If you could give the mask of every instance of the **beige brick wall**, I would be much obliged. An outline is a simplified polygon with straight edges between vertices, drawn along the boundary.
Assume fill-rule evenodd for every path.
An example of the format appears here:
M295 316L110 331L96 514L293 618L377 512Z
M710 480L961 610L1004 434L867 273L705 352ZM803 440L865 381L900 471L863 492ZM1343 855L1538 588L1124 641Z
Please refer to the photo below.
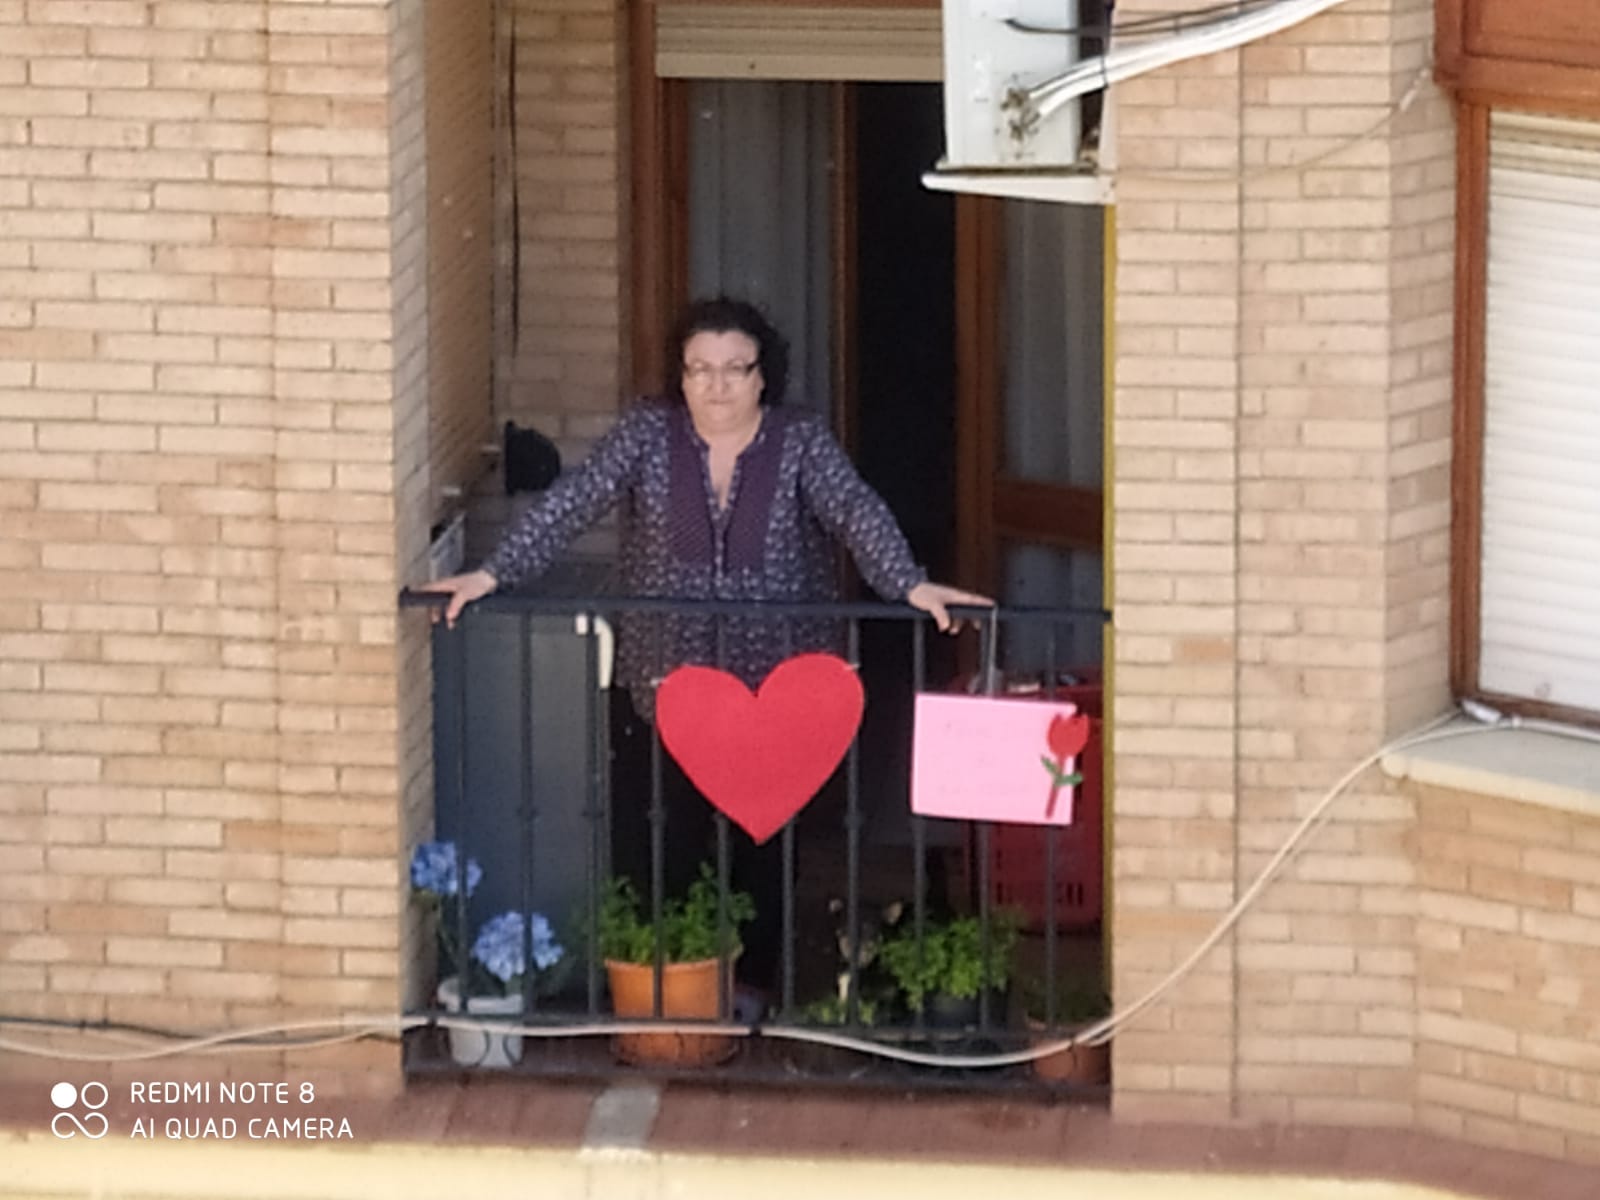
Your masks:
M1420 880L1417 1059L1419 1119L1424 1127L1451 1136L1600 1166L1600 956L1600 876L1593 867L1600 848L1600 820L1491 797L1417 786Z
M9 1011L192 1027L245 1026L295 1012L393 1008L397 998L401 788L426 775L398 753L399 720L417 722L415 694L396 710L402 654L414 659L420 633L401 638L393 601L399 579L412 575L426 525L426 299L421 0L310 5L272 0L38 2L0 4L0 31L15 69L3 102L20 115L0 149L5 209L0 224L0 475L7 572L0 579L0 912L0 983ZM343 1061L396 1063L393 1047L348 1051Z
M624 152L626 46L624 6L616 0L511 0L515 25L516 197L519 210L516 343L510 363L501 364L510 385L502 416L532 426L559 441L569 461L612 423L626 379L625 197L627 174Z
M471 489L489 464L482 447L499 442L492 422L495 314L494 242L497 233L495 199L497 78L494 5L488 0L427 0L424 20L427 103L428 273L430 366L430 459L436 517L461 505L454 495Z
M1426 80L1406 112L1374 129L1419 77L1432 10L1425 0L1352 3L1264 42L1176 67L1120 88L1116 420L1117 753L1115 966L1118 998L1131 999L1175 963L1256 875L1329 785L1381 742L1444 704L1452 155L1449 109ZM1299 860L1162 1010L1117 1039L1117 1104L1124 1113L1216 1116L1219 1101L1241 1118L1407 1125L1412 1120L1415 944L1411 806L1369 775L1338 807Z
M4 292L12 319L3 346L7 389L0 401L8 511L7 619L0 698L13 747L0 769L6 812L0 901L30 935L5 939L1 984L14 1011L209 1024L277 1000L274 970L261 964L282 946L274 841L280 824L275 477L267 43L258 5L139 5L6 5L0 34L25 72L7 94L11 106L38 112L0 152L0 174L23 183L0 234Z
M614 422L629 385L629 231L626 7L615 0L506 0L500 34L509 47L504 68L510 93L503 99L512 117L506 154L512 160L497 198L495 389L493 439L506 419L554 439L567 466L575 464ZM481 561L503 530L536 496L505 497L498 472L481 480L471 502L467 532L469 565ZM608 520L581 537L572 552L587 558L607 558L614 550L614 525Z

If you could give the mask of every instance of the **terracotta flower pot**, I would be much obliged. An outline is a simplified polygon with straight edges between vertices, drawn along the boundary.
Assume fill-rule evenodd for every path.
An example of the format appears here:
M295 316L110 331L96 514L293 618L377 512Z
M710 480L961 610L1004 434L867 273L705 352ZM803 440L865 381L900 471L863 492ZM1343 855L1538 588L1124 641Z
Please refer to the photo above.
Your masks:
M727 1036L671 1033L619 1034L613 1040L613 1052L624 1062L641 1065L700 1066L726 1061L736 1050L736 1039ZM661 1018L703 1019L714 1020L719 1016L719 977L721 960L714 958L694 962L665 964L662 973ZM654 1011L654 966L606 960L614 1015L620 1018L652 1018Z
M1108 1084L1110 1073L1110 1042L1095 1046L1079 1045L1033 1060L1032 1068L1036 1077L1054 1083L1069 1084L1085 1087L1098 1087ZM1042 1022L1030 1017L1027 1022L1034 1046L1062 1040L1072 1035L1072 1030L1048 1031Z

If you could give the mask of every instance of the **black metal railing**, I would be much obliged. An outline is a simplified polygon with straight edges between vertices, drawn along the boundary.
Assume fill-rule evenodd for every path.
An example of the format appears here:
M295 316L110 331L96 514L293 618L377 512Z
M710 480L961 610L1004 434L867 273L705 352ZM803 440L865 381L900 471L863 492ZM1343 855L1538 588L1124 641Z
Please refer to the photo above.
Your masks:
M1092 914L1058 912L1063 865L1060 830L1004 826L1006 845L1026 847L1036 903L1031 917L1011 913L999 873L1015 869L1015 858L995 860L996 826L907 815L902 836L868 839L868 824L908 813L906 769L914 694L925 691L1012 691L1022 684L1044 698L1097 690L1102 609L957 609L968 630L955 639L940 637L925 615L903 606L853 603L783 604L606 597L552 598L510 595L479 601L452 627L433 625L435 798L438 836L456 845L456 885L439 913L461 995L487 976L471 945L497 910L521 914L521 961L531 965L540 947L532 913L548 917L564 950L562 970L522 972L520 1012L501 1018L522 1042L521 1071L587 1077L613 1069L602 1035L656 1030L739 1038L733 1060L710 1068L662 1068L663 1072L898 1086L1084 1086L1040 1082L1022 1009L1058 1044L1093 1014L1080 1002L1105 992ZM822 814L801 813L777 834L776 966L766 1013L736 1012L732 960L721 955L715 1017L676 1018L663 1011L668 878L686 865L673 859L668 755L648 722L647 876L640 891L653 937L653 1015L621 1021L609 1011L601 949L601 908L616 845L625 843L612 790L618 703L601 690L614 635L624 640L623 674L671 661L683 630L711 645L708 664L728 668L766 637L773 662L800 650L831 649L859 670L867 686L867 716L825 792ZM1009 994L979 985L975 1013L948 1026L892 991L877 953L887 937L909 939L919 963L938 917L974 917L983 963L1019 926ZM730 936L736 833L719 811L713 817L718 946ZM413 1035L406 1060L413 1071L447 1064L437 1030ZM837 929L822 900L820 878L842 856ZM475 1013L426 1010L440 1026L478 1024ZM407 591L401 606L438 609L440 597ZM890 934L881 929L888 901L902 901L904 914ZM467 860L483 864L483 883L466 887ZM816 873L799 879L802 842ZM875 860L872 881L862 878L869 852ZM641 694L649 681L625 678Z

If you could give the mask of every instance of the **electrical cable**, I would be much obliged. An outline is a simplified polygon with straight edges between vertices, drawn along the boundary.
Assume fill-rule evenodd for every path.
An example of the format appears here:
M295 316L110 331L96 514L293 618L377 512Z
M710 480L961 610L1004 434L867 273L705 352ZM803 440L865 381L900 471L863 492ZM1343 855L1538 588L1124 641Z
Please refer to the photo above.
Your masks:
M1155 42L1142 42L1081 62L1049 80L1027 87L1014 87L1008 94L1003 107L1019 110L1012 125L1029 129L1084 93L1186 60L1234 48L1285 30L1340 4L1346 0L1276 0L1272 3L1233 17L1210 22L1196 30Z
M268 1034L306 1030L338 1029L344 1031L329 1038L308 1039L306 1045L352 1040L376 1034L397 1034L418 1024L426 1024L426 1019L364 1014L346 1017L318 1018L260 1026L195 1037L186 1036L167 1044L114 1054L75 1052L37 1046L0 1037L0 1049L65 1061L122 1062L142 1061L224 1047L231 1051L280 1050L301 1048L299 1043L287 1041L264 1045L258 1040ZM92 1027L80 1028L81 1022L70 1022L60 1026L61 1032L96 1032ZM14 1018L0 1017L0 1026L22 1023ZM39 1019L28 1019L27 1024L38 1025Z
M466 1029L498 1035L546 1038L642 1033L672 1033L746 1037L756 1035L838 1047L916 1065L973 1069L1019 1065L1078 1047L1101 1045L1181 983L1232 928L1328 818L1334 804L1362 774L1389 754L1434 742L1501 731L1524 730L1600 744L1600 733L1544 720L1508 716L1480 702L1463 702L1460 711L1478 723L1449 729L1439 727L1459 715L1455 709L1382 746L1359 761L1326 791L1215 927L1171 973L1133 1002L1069 1037L1037 1044L1016 1051L973 1055L923 1051L806 1026L638 1021L586 1023L515 1024L452 1016L351 1016L287 1022L196 1038L179 1036L172 1044L121 1054L74 1053L0 1037L0 1049L65 1061L112 1062L140 1061L206 1050L282 1050L352 1041L367 1037L400 1035L410 1030L429 1027ZM45 1026L67 1032L99 1033L104 1028L41 1018L0 1017L0 1025ZM341 1032L303 1042L259 1043L268 1034L333 1028Z
M1039 26L1014 17L1005 18L1001 23L1017 32L1031 35L1100 37L1153 36L1181 31L1188 27L1203 27L1217 23L1209 19L1223 14L1240 15L1274 4L1280 0L1235 0L1229 2L1176 13L1156 14L1122 21L1070 26Z
M76 1033L138 1046L196 1037L194 1033L176 1031L169 1028L117 1021L66 1020L42 1017L0 1016L0 1026L6 1025L45 1029L58 1033ZM268 1050L296 1048L312 1044L317 1039L291 1039L273 1036L243 1033L233 1035L230 1043L242 1048L258 1048ZM268 1034L276 1027L269 1027Z

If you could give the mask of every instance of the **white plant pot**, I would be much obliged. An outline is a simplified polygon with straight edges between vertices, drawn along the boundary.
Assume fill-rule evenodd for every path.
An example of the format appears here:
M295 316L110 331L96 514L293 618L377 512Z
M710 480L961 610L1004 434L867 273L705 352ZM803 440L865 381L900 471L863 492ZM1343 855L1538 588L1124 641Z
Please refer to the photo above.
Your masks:
M447 1029L453 1060L461 1066L506 1070L522 1060L522 1037L518 1035L454 1027ZM466 1007L469 1015L519 1018L522 1011L522 995L504 996L470 996ZM436 995L438 1003L447 1013L458 1013L462 1010L457 977L451 976L439 982Z

